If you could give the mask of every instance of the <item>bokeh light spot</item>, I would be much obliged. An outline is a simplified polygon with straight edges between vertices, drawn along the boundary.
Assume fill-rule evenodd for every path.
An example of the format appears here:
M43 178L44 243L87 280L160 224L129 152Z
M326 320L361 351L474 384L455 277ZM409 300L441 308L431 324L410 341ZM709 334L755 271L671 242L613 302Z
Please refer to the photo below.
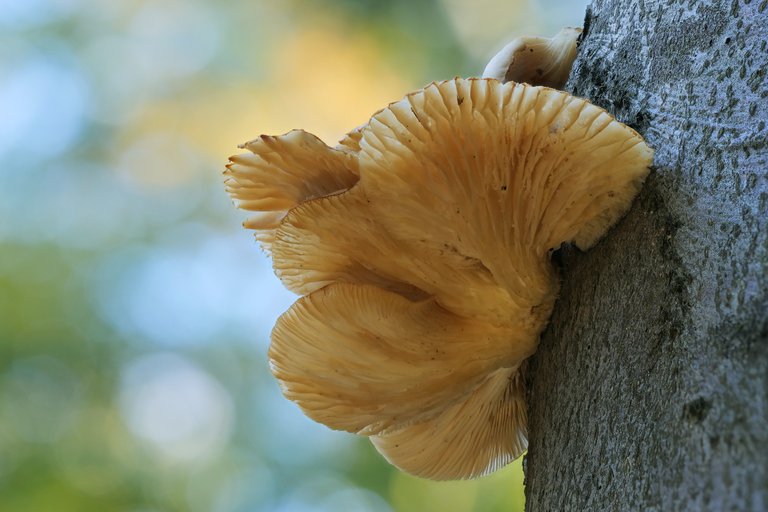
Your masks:
M164 459L171 462L204 462L217 455L229 439L234 418L234 412L231 398L225 389L211 376L198 366L181 356L170 354L153 354L133 362L125 369L121 385L119 400L123 418L129 428L136 436L145 441Z
M47 58L36 58L10 69L0 69L0 157L13 152L18 156L32 153L38 158L57 155L70 147L83 129L85 112L87 108L87 85L79 73L62 62ZM13 170L0 165L0 176Z

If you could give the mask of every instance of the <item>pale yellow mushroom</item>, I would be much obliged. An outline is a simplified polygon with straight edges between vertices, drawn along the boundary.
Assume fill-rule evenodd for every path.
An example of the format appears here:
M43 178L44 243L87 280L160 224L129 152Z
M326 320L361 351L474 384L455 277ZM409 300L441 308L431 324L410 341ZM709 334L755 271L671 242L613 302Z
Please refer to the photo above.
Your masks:
M431 298L415 301L372 285L336 283L302 298L281 317L274 329L269 353L272 369L287 397L297 402L308 416L335 429L366 434L379 434L431 419L453 404L463 399L484 382L489 374L501 368L515 367L534 352L536 344L532 334L506 326L496 327L475 319L458 316L441 307Z
M239 147L250 152L232 156L225 172L225 187L240 209L257 212L245 221L244 227L256 230L257 238L268 251L271 247L275 228L290 209L307 200L347 189L357 182L357 159L343 151L329 148L317 137L302 130L294 130L284 135L275 137L263 135L256 139L243 144Z
M502 368L490 373L466 398L447 408L430 420L405 427L397 431L370 436L371 441L379 452L390 462L401 470L427 478L438 480L461 478L473 478L485 475L503 467L521 455L527 447L527 422L523 376L518 367Z
M494 78L503 82L513 81L562 89L568 78L574 60L576 56L577 40L583 29L579 28L562 28L553 38L548 38L533 36L524 36L515 39L504 47L490 60L485 69L482 76L486 78Z
M456 79L426 86L375 114L367 124L353 131L333 150L302 132L267 141L280 140L280 157L268 152L263 141L244 146L253 153L232 157L226 187L243 208L276 216L276 221L247 223L271 249L276 273L289 288L303 296L276 322L269 353L272 369L286 397L296 402L308 416L330 427L366 435L392 464L415 475L441 480L478 477L502 466L521 454L528 442L522 369L537 345L557 296L559 279L548 258L552 250L569 241L584 249L592 245L625 213L648 172L653 153L638 134L589 102L557 90L491 79Z

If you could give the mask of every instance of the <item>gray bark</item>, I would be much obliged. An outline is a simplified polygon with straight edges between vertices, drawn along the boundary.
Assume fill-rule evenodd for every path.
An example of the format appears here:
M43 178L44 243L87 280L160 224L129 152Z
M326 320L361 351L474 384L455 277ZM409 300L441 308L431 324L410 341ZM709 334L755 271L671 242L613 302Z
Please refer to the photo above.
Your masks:
M656 151L655 167L628 215L588 254L568 247L561 250L562 292L528 375L530 447L526 461L527 510L766 510L768 506L768 125L768 0L595 0L587 14L585 32L567 89L601 106L640 132Z

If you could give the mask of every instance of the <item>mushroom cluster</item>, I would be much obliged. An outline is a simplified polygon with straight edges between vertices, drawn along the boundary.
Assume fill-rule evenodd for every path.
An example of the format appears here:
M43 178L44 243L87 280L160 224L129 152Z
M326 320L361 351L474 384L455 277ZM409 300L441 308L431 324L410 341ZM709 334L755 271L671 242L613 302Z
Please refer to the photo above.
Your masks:
M288 288L302 296L275 324L269 354L271 368L284 394L310 417L330 427L368 436L378 451L398 468L416 475L437 480L471 478L496 470L522 454L527 444L523 368L549 318L560 285L549 254L567 241L587 250L625 213L648 172L653 153L638 134L586 100L549 88L491 79L455 79L431 84L384 108L332 148L307 132L296 130L277 137L263 136L241 146L248 152L232 157L226 173L226 188L240 208L255 212L245 223L273 258L275 272Z

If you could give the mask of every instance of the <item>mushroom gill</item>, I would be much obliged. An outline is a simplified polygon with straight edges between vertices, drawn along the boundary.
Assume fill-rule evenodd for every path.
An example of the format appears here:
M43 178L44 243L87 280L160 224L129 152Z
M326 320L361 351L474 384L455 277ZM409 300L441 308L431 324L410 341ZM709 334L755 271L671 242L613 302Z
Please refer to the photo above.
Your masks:
M365 435L392 464L415 475L441 480L478 477L505 465L525 451L527 434L522 367L536 348L558 293L558 277L548 258L552 250L569 241L584 249L591 246L625 213L648 172L653 153L638 134L589 102L557 90L489 79L455 79L429 85L380 111L331 149L306 132L292 132L281 137L259 139L244 146L251 152L233 157L226 173L227 189L240 207L257 213L245 223L272 254L275 271L286 286L302 296L275 324L269 354L271 367L286 397L297 403L308 416L330 427Z

